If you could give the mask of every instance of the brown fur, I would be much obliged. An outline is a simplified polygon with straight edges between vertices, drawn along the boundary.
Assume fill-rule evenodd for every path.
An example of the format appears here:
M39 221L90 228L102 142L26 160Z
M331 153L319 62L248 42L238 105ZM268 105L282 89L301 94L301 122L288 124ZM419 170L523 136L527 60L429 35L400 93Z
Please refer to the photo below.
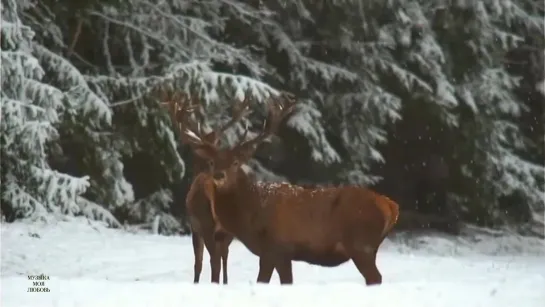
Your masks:
M382 234L384 238L385 238L395 225L397 222L399 215L399 205L395 202L389 198L381 195L378 200L379 206L382 210L385 221L384 228Z
M197 175L192 184L186 198L186 209L191 221L192 239L194 254L194 282L198 284L202 270L203 252L205 246L210 256L211 274L211 281L215 283L219 283L219 276L223 266L223 285L228 283L227 263L229 251L229 246L233 240L233 236L227 233L220 237L215 236L219 228L216 222L219 218L215 217L214 207L211 204L213 200L210 196L212 195L210 188L214 189L210 181L206 181L206 177L202 175Z
M236 236L249 250L260 258L257 282L270 282L273 270L277 270L282 284L293 284L292 261L303 261L313 264L325 266L337 266L351 259L365 279L368 285L382 283L382 277L376 266L376 256L378 249L384 238L396 223L399 213L399 207L393 201L368 189L354 186L317 188L313 187L301 187L288 184L276 184L258 183L241 169L241 164L251 158L258 144L276 130L281 119L293 110L293 102L286 105L269 105L272 116L271 124L253 140L244 142L231 149L221 150L213 144L199 138L192 137L195 147L194 152L209 163L209 168L201 177L207 188L212 181L214 189L207 195L211 200L212 212L211 217L215 219L216 231L226 231Z
M355 186L318 188L304 188L288 184L278 184L256 183L240 168L238 160L234 165L226 167L230 156L234 157L235 153L224 152L216 152L215 172L224 171L226 180L215 181L215 200L212 205L216 207L216 215L223 228L237 237L251 252L260 257L260 266L258 282L269 282L274 268L279 272L281 283L293 283L291 260L302 261L312 264L331 267L339 265L351 259L369 284L381 284L382 277L376 266L376 253L385 236L396 223L399 212L397 204L389 199L368 189Z
M211 281L218 284L220 272L223 266L223 284L228 284L227 264L229 249L233 236L221 230L221 226L215 222L219 220L215 215L214 207L210 205L213 200L213 182L207 181L206 177L197 175L194 179L186 197L186 210L190 218L191 224L194 255L194 282L199 283L202 266L204 247L209 251L211 270ZM167 102L162 104L167 106L173 123L180 129L180 136L183 143L190 145L193 151L197 149L182 131L184 125L187 121L189 114L195 110L198 105L188 105L190 98L185 94L175 95L167 98ZM204 135L201 131L194 131L204 140L212 144L218 144L220 134L241 119L248 105L249 101L245 100L234 109L232 119L220 128ZM193 170L197 174L208 168L207 160L195 155ZM217 233L225 234L221 237L214 235Z
M220 150L215 145L200 139L195 140L195 154L210 162L208 171L203 175L214 183L213 200L211 205L215 207L213 217L218 219L215 225L221 225L220 231L224 230L236 236L249 250L260 258L257 282L269 282L275 268L278 273L282 284L293 284L292 261L303 261L313 264L332 267L337 266L351 259L365 279L368 285L382 283L382 277L376 266L376 255L379 247L386 235L396 223L399 212L398 206L391 200L368 189L354 186L342 187L303 187L285 184L258 183L241 169L241 164L251 158L258 144L277 129L281 119L293 110L293 104L288 103L288 108L284 105L269 105L272 116L270 125L264 126L265 130L254 139L240 144L232 149Z

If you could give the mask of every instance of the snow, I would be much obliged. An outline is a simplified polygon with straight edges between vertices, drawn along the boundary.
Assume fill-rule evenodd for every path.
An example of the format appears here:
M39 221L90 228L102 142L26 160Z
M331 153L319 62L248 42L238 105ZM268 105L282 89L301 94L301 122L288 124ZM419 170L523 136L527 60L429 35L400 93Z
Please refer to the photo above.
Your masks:
M1 303L3 307L48 306L236 306L329 306L340 303L351 306L416 306L420 307L431 306L542 306L545 299L545 247L542 240L516 237L498 238L483 235L464 238L422 236L409 240L405 234L386 241L379 252L378 264L383 276L383 285L366 287L360 274L350 262L334 268L325 268L294 261L294 285L281 287L275 274L270 285L255 284L259 260L236 241L231 245L229 259L229 285L211 285L207 252L204 259L200 285L193 285L193 255L190 237L170 237L108 229L82 218L76 218L53 224L3 223L1 227ZM26 277L31 274L47 274L51 279L44 284L50 289L50 293L26 293L30 282Z
M541 82L537 83L536 88L542 95L545 95L545 80L544 78Z

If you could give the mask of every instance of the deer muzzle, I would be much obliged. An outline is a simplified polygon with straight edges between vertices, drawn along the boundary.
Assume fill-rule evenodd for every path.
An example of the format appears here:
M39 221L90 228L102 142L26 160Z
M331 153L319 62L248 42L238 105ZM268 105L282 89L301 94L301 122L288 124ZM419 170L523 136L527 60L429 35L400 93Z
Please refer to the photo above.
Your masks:
M213 179L217 181L223 181L221 180L225 179L225 173L222 171L217 171L213 173Z

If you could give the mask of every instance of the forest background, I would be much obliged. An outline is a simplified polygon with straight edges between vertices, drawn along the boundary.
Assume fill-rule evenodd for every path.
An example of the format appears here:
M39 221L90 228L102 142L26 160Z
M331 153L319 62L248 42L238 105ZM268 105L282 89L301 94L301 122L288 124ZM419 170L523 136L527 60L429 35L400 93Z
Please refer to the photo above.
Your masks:
M2 0L1 43L1 195L3 219L9 222L19 219L48 219L81 214L119 228L126 224L153 227L163 235L189 232L183 205L192 176L191 151L181 143L167 113L159 104L156 89L192 93L205 106L206 122L211 128L228 120L233 103L247 92L253 97L252 114L224 135L224 144L235 144L247 126L254 133L260 130L265 114L265 97L283 90L297 95L298 109L271 141L263 144L249 164L260 180L322 185L358 184L368 186L397 200L402 210L398 229L432 229L457 233L462 223L507 228L526 234L543 234L545 191L545 157L544 2L531 0L437 0L433 1L383 0L350 1L264 0L107 0L80 1L58 0Z

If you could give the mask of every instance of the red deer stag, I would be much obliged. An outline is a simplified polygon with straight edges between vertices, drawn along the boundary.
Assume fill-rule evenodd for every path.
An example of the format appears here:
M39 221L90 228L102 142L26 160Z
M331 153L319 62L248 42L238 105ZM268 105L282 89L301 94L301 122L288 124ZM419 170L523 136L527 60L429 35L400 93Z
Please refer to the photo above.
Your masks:
M217 218L213 218L213 208L209 203L212 196L210 188L214 188L205 181L203 176L196 175L186 198L186 211L190 217L192 233L192 239L194 254L194 283L198 283L202 271L203 251L205 246L210 255L211 275L211 281L215 283L219 283L219 277L222 266L223 268L223 283L227 284L228 280L227 267L227 262L229 250L229 246L233 239L232 235L226 234L220 238L215 238L214 234L219 227L216 224ZM217 145L221 134L223 133L243 117L248 106L248 99L234 106L232 119L220 128L207 133L202 133L198 127L192 127L199 138L203 139L212 144ZM184 121L184 117L188 117L196 108L187 104L189 97L182 95L176 95L169 98L165 104L168 106L172 121L180 128L180 123ZM196 154L193 163L193 173L197 174L208 169L208 162ZM193 150L196 149L192 142L188 142L186 135L180 132L180 138L184 144L190 145Z
M215 209L215 214L224 229L235 236L253 253L259 257L259 270L257 281L268 283L275 268L278 273L281 284L293 284L292 261L302 261L312 264L330 267L337 266L351 259L365 279L367 285L382 284L382 277L376 266L376 255L380 245L398 220L399 208L395 202L366 188L353 186L321 188L305 188L289 184L257 183L241 169L241 165L252 157L257 145L276 130L281 120L291 112L294 104L270 103L269 108L269 119L261 133L254 139L240 143L232 149L221 150L192 132L189 123L182 129L196 148L195 153L204 159L210 161L208 175L215 188L212 204Z

